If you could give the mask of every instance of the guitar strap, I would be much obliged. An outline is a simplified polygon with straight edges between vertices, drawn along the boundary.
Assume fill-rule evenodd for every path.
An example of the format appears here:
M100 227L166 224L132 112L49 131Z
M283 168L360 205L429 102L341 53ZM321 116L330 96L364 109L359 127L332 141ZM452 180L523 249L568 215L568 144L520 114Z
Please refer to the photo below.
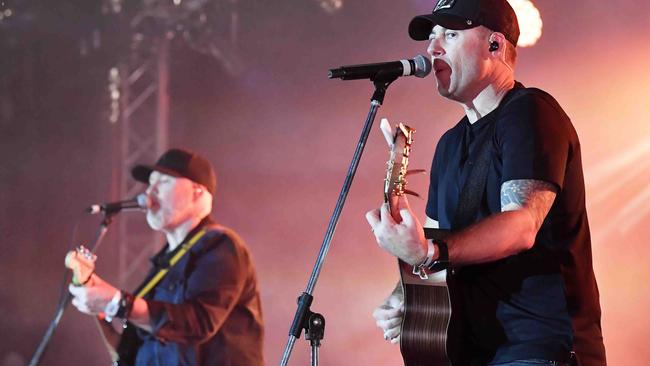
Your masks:
M508 104L515 93L517 89L511 89L507 94L499 105L497 114L493 118L488 127L488 131L485 132L477 143L478 154L468 175L462 189L458 205L453 219L451 225L453 230L460 230L472 224L475 218L482 200L484 196L488 171L490 164L491 157L490 150L491 145L490 142L494 137L496 132L496 127L501 110Z
M176 253L174 253L167 266L165 266L142 284L136 291L135 297L144 297L164 278L172 267L180 261L183 257L207 232L205 228L199 231L195 234L186 242L182 244ZM135 362L136 353L142 342L138 336L134 327L130 326L126 322L117 350L117 354L113 361L113 366L132 366Z
M488 171L490 164L490 143L495 133L496 119L490 122L487 131L482 135L480 141L477 141L477 147L479 151L477 156L463 186L457 208L453 219L451 223L453 230L460 230L470 225L474 220L484 195Z
M143 297L153 289L164 277L169 271L206 233L206 229L202 229L193 236L190 240L180 246L182 247L175 253L169 261L169 265L164 268L161 268L145 285L140 287L140 288L135 295L137 297Z

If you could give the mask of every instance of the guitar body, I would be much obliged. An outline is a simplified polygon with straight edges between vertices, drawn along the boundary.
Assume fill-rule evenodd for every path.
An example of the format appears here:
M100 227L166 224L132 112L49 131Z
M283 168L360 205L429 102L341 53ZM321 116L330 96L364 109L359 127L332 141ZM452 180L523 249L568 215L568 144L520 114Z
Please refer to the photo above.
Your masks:
M411 271L411 266L400 262L400 267L407 265L408 269L401 268L405 310L401 329L400 348L405 366L431 366L435 365L446 366L451 364L447 355L447 332L451 315L451 307L447 287L443 285L421 284L409 283L404 279L409 275L405 271Z
M428 279L423 279L418 275L413 273L413 266L398 260L404 297L404 314L401 329L400 348L405 366L447 366L459 364L459 329L452 315L460 315L453 308L452 296L450 292L451 278L447 276L447 270L429 274ZM441 230L435 230L437 238L443 238L447 232ZM427 229L427 234L434 230ZM434 238L428 234L426 238Z
M127 323L121 336L117 349L117 351L119 358L114 364L114 366L131 366L135 365L136 356L139 349L143 342L137 334L136 327L128 323Z

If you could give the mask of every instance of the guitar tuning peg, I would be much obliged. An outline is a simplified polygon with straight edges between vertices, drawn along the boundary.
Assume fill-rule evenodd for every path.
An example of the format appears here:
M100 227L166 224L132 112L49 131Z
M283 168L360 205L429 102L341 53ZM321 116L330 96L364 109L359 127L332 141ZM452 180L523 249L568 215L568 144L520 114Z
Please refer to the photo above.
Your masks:
M77 248L77 252L81 255L89 260L95 261L94 260L96 259L96 255L89 250L89 249L82 245L81 245Z
M417 174L426 173L426 170L424 169L414 169L412 170L408 170L406 174L407 176L410 175Z
M404 190L404 194L406 194L414 196L419 198L420 196L419 194L413 191L408 190Z

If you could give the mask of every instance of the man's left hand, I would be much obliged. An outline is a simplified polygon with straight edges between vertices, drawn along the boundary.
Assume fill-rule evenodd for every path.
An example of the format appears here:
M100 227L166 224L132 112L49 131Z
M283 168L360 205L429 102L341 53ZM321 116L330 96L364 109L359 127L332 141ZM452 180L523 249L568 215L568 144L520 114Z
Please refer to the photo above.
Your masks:
M366 213L366 218L371 227L379 246L393 255L412 265L420 264L427 257L427 245L422 226L410 208L406 196L399 196L398 205L401 218L401 222L398 222L391 216L388 204L384 204L378 209L372 210Z
M85 286L76 286L72 284L69 285L69 291L73 296L72 303L80 312L91 315L95 315L104 312L107 305L112 299L115 294L118 290L95 274L93 274L91 280Z

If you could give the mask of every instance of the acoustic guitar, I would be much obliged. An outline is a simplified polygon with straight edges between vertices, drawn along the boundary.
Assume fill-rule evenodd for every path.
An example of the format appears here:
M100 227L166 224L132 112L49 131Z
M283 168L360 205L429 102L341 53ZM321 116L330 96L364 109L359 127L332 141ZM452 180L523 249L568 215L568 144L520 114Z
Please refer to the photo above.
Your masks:
M458 331L452 325L452 310L446 272L426 273L405 262L398 260L402 287L404 296L404 314L401 327L400 350L406 366L451 366L458 357L458 348L454 341L458 338ZM397 125L394 134L387 121L383 119L381 127L390 148L390 152L384 185L384 200L389 204L391 215L396 222L402 222L397 203L399 197L405 194L418 195L406 189L406 177L414 173L419 173L423 170L408 170L409 159L415 130L401 123ZM429 239L444 239L448 232L444 230L425 228L425 236Z

